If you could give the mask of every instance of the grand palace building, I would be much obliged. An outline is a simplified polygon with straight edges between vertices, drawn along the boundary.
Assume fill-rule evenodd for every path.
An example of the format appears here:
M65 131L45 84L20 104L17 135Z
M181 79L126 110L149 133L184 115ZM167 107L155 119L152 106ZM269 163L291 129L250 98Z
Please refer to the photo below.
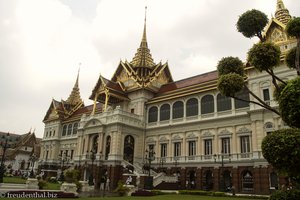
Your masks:
M177 81L173 80L171 73L172 69L167 62L154 62L146 39L146 19L141 42L131 62L121 60L110 80L100 75L90 95L91 105L85 105L81 98L79 90L79 73L72 91L67 99L59 101L52 99L50 106L43 120L45 124L44 134L41 144L39 168L51 176L56 176L61 170L69 167L79 169L81 173L81 180L87 180L93 174L93 182L96 189L100 187L101 177L105 174L110 181L111 188L115 188L118 181L123 179L123 173L128 173L128 167L137 179L145 175L145 164L151 162L151 174L154 178L153 185L157 188L194 189L221 191L234 185L236 192L244 193L268 194L286 182L278 173L263 157L261 149L261 142L269 132L287 127L278 115L259 106L232 99L221 95L217 88L218 72L213 71ZM286 24L291 18L289 12L285 7L282 0L277 0L277 6L275 16L271 18L263 33L266 39L278 45L282 53L282 63L273 70L282 79L289 80L296 76L296 71L287 68L284 62L284 57L288 50L296 46L296 39L288 37L285 31ZM277 105L273 98L274 89L271 77L267 74L256 71L253 67L249 66L245 69L247 77L245 80L249 88L259 97L275 109ZM245 91L240 93L238 97L256 101ZM142 180L136 180L136 184L141 184Z

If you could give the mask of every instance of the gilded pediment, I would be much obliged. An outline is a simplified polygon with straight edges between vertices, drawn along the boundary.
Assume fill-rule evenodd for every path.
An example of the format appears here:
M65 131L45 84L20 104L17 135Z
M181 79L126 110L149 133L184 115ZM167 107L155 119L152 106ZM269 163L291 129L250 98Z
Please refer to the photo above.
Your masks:
M59 118L59 116L54 108L53 107L48 117L48 119L54 119Z

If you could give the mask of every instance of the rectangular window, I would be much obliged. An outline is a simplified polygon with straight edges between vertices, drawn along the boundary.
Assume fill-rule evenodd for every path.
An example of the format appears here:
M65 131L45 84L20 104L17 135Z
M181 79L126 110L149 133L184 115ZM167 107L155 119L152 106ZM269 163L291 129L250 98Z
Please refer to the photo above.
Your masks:
M175 142L174 145L174 157L177 157L181 155L181 143L179 142Z
M204 140L204 151L205 155L212 155L212 139L208 139Z
M46 158L45 158L47 161L48 157L49 151L47 149L46 154Z
M154 152L154 144L150 144L148 147L149 151L150 152Z
M71 150L70 160L71 159L72 161L73 158L74 150Z
M196 141L189 141L188 143L189 151L188 153L190 153L187 155L191 156L195 156L196 154Z
M241 138L240 136L241 142L241 153L249 153L250 151L250 141L249 136L242 136Z
M269 89L263 89L263 97L264 101L270 101L270 96Z
M230 154L230 138L222 138L222 153L225 154Z
M164 143L162 144L161 145L161 157L166 157L167 155L167 145L168 144Z

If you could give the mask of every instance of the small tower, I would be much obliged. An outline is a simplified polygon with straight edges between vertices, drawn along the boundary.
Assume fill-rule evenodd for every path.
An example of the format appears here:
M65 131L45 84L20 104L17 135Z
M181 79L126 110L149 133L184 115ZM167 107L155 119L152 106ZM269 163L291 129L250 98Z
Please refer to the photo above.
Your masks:
M286 9L284 4L283 1L284 0L277 0L277 4L275 14L275 18L279 21L286 25L291 18L291 14L290 16L288 9Z
M149 76L154 66L156 65L153 60L152 56L148 47L147 39L146 34L146 11L147 7L145 7L145 14L144 27L142 39L140 46L137 50L137 52L130 63L133 67L138 75L142 80L146 80L149 79Z
M66 103L71 104L69 105L75 106L82 103L83 105L83 100L81 98L79 88L79 69L78 71L77 78L71 93L66 101Z

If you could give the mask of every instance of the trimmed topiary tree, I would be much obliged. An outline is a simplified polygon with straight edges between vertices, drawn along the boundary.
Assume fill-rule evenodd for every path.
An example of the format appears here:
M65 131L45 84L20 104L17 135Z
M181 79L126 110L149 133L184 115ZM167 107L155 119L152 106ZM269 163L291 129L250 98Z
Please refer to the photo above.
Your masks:
M245 37L250 38L254 37L255 36L259 37L261 41L264 41L265 40L262 35L262 32L264 28L268 22L268 18L267 15L260 11L255 9L253 9L244 13L240 16L236 25L237 27L238 32L241 32Z
M265 137L262 142L262 150L264 158L277 169L281 172L286 174L292 177L299 178L300 176L300 129L284 129L278 130L273 132Z
M282 118L289 126L294 127L300 128L300 78L298 75L298 77L288 82L288 83L282 90L279 95L278 101L279 105L279 108Z

